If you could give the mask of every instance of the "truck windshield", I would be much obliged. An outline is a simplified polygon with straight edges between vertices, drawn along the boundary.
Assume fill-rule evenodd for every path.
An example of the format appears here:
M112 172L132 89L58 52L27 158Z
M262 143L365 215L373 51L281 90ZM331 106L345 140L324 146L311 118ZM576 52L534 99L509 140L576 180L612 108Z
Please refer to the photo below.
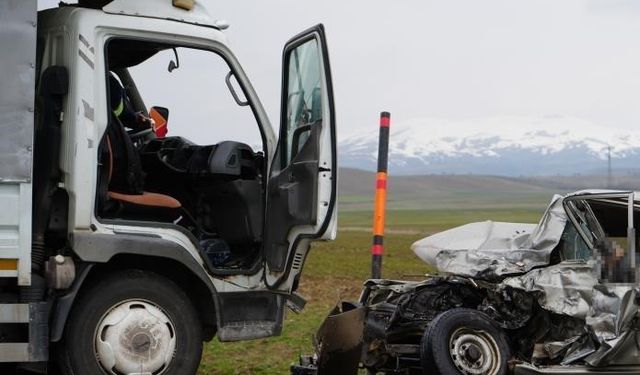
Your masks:
M238 106L226 84L226 77L231 68L219 54L210 51L181 47L175 48L179 59L179 68L170 70L166 67L176 59L173 49L165 48L141 63L129 69L141 97L148 106L161 106L170 109L169 131L168 136L181 136L199 145L216 144L223 141L231 140L245 143L258 150L262 150L262 140L260 131L250 106Z

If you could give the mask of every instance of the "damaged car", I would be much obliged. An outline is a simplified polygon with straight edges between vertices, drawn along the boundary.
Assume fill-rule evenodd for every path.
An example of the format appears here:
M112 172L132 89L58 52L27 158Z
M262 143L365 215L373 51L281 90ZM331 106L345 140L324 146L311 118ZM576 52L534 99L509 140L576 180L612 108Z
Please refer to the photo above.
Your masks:
M417 282L376 279L368 280L358 302L343 302L332 311L315 336L316 355L303 358L301 365L292 367L293 373L353 374L364 368L370 373L463 375L542 374L640 374L640 291L638 287L638 240L634 226L640 219L640 197L635 192L590 190L554 197L538 224L503 223L490 221L468 224L429 236L413 244L412 249L418 257L436 269L437 273Z

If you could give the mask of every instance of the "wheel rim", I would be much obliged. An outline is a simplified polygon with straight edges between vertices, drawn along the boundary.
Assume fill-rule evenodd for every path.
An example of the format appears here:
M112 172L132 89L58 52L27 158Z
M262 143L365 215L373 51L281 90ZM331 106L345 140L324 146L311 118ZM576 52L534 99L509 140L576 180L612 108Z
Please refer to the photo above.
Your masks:
M176 337L174 325L166 314L157 306L147 301L139 300L130 300L115 305L104 314L94 332L94 353L99 364L108 374L118 375L129 374L139 374L158 375L164 373L173 358L176 344Z
M450 356L454 364L462 374L469 375L493 375L498 374L500 368L501 358L501 354L496 342L490 334L483 330L474 330L467 328L459 328L454 332L449 341Z

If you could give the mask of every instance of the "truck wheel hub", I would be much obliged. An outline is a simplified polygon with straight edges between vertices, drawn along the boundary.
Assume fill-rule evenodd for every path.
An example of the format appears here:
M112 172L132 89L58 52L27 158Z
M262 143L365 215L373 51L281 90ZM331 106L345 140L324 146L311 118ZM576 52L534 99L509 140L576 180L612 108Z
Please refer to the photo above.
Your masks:
M460 328L451 336L449 348L452 361L461 373L467 375L481 375L485 374L490 375L496 374L499 370L500 358L499 350L495 341L489 334L484 331L478 331L465 328Z
M166 314L156 306L146 301L127 301L112 307L102 318L95 332L95 355L102 368L110 374L147 374L151 375L162 374L169 366L175 351L176 341L174 325Z
M132 340L132 346L133 350L137 353L143 353L148 351L150 347L151 343L151 338L145 333L139 333L134 336Z

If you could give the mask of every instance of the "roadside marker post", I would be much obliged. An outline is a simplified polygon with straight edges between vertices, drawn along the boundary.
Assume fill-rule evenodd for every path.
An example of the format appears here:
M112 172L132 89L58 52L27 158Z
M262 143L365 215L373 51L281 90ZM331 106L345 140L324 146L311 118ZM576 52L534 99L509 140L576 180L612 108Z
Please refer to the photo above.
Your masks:
M386 203L387 185L388 154L390 121L390 112L382 112L380 116L379 144L378 149L378 162L376 178L375 200L373 222L373 242L371 250L372 255L371 278L376 279L382 278L382 258L384 249L383 245Z

